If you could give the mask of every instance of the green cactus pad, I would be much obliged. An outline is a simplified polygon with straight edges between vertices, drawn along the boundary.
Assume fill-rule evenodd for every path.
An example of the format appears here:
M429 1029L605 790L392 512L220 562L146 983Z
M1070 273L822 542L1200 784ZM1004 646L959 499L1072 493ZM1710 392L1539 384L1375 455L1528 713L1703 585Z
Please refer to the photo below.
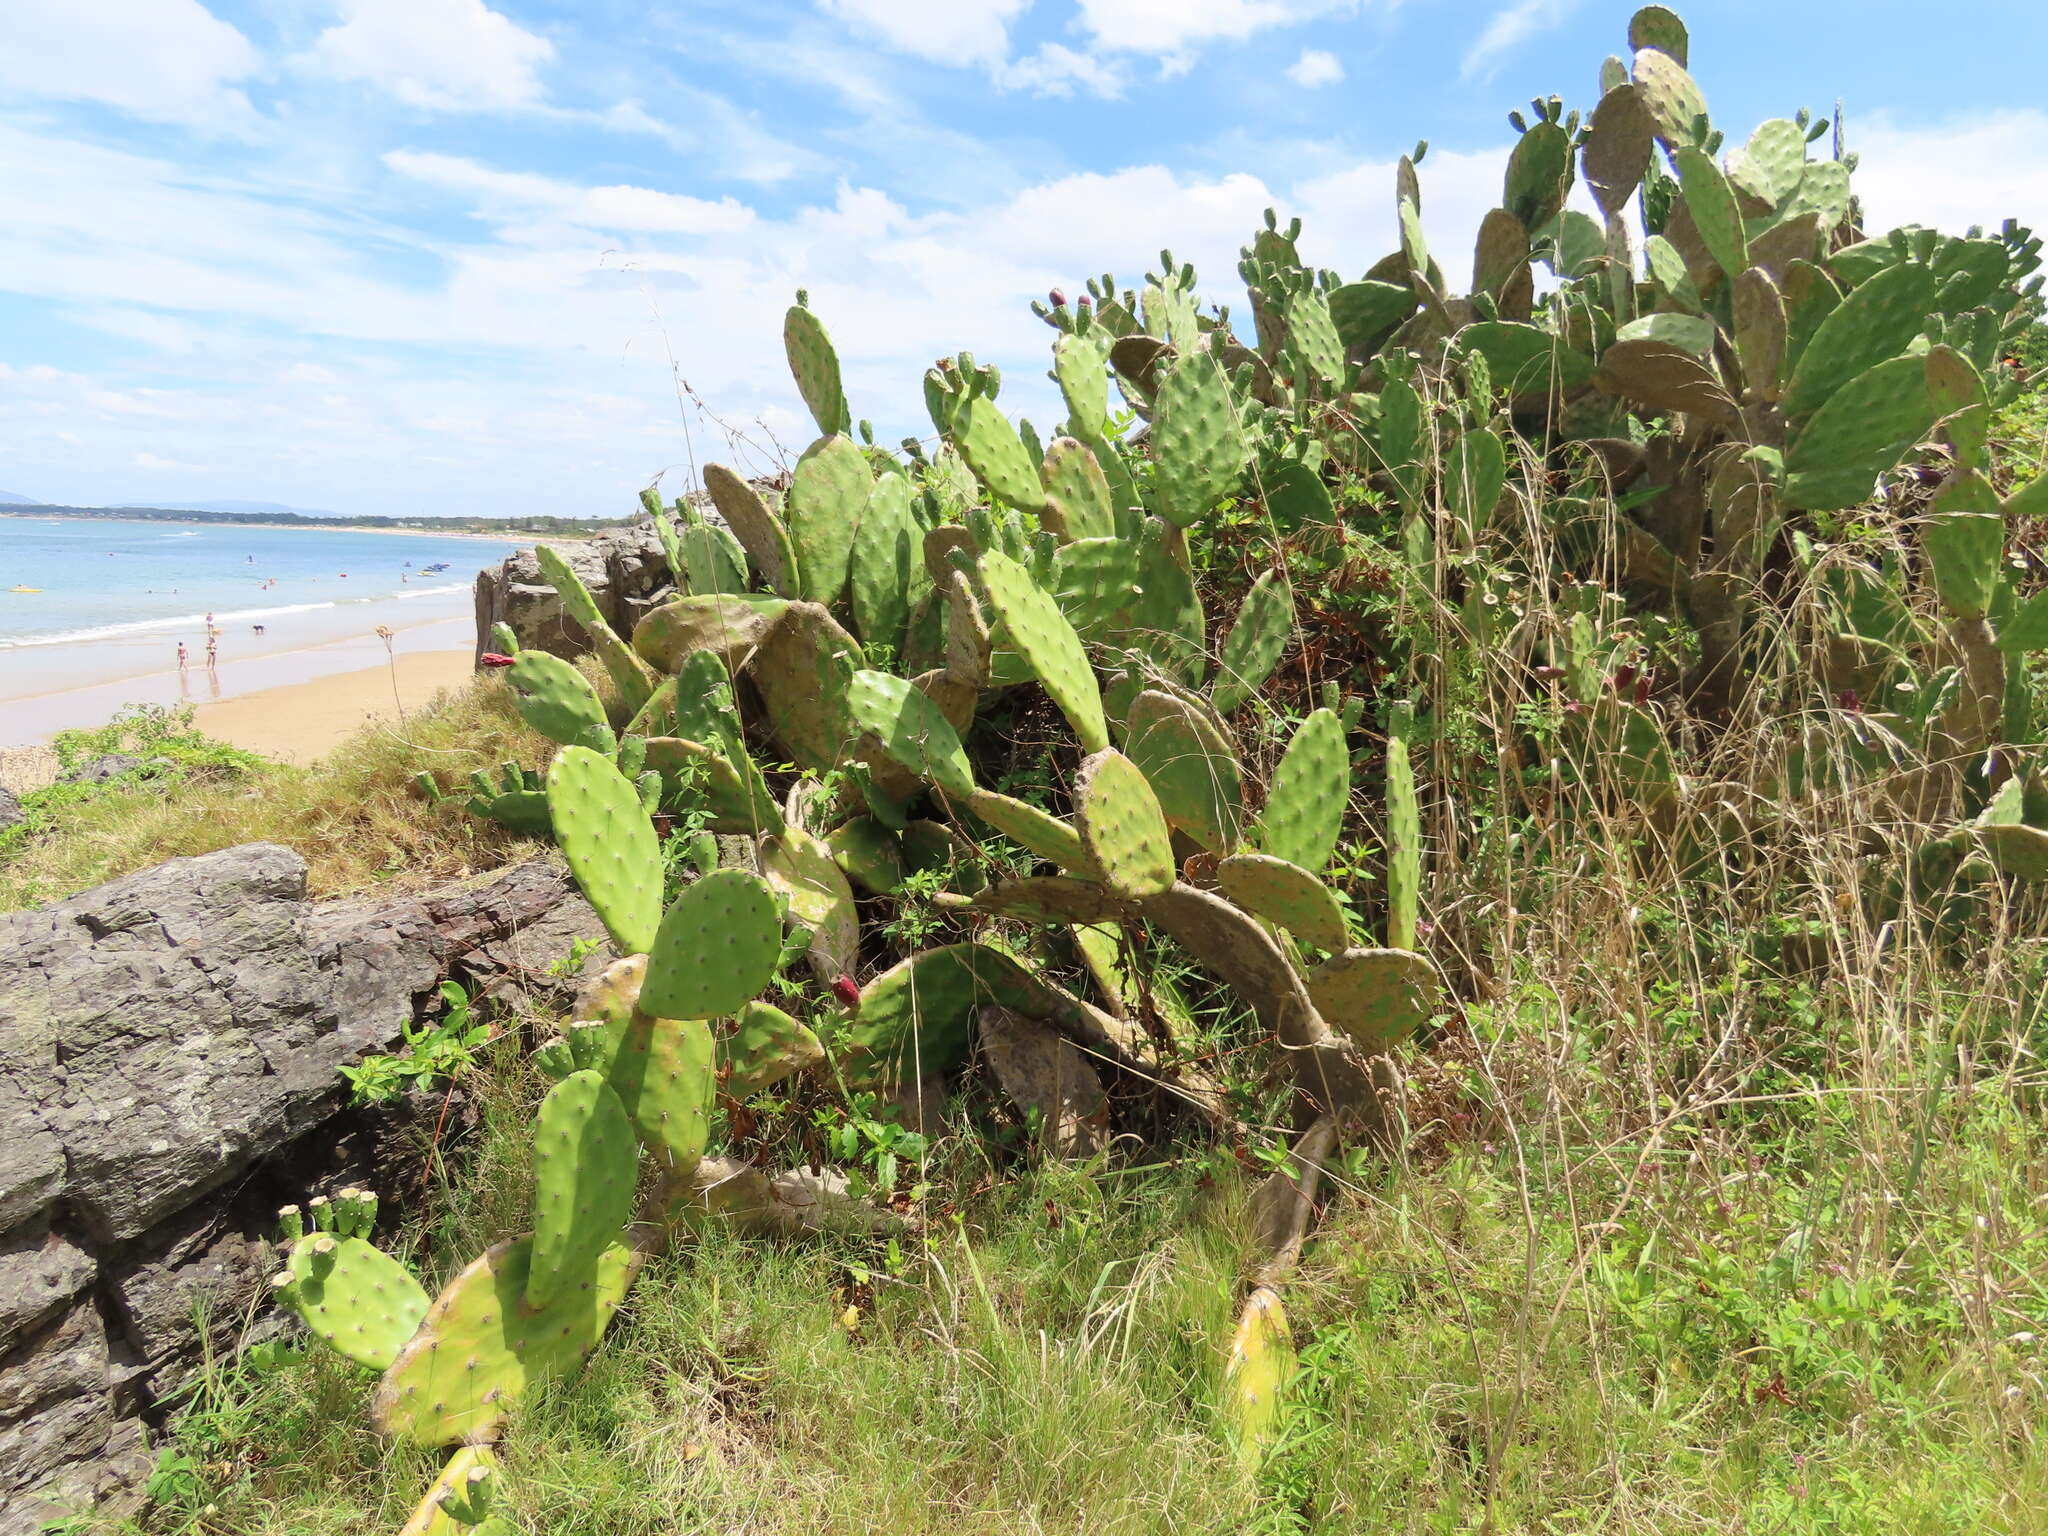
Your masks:
M621 953L640 953L650 948L660 921L661 861L654 829L634 786L609 759L585 747L563 746L548 769L547 790L550 816L558 842L580 890L598 914Z
M1780 392L1787 340L1787 320L1782 294L1768 272L1754 266L1736 278L1732 302L1736 344L1748 389L1765 402L1776 400Z
M280 1299L324 1342L355 1363L380 1371L388 1367L414 1333L427 1310L429 1297L417 1279L400 1263L359 1236L339 1236L317 1230L293 1242L287 1263L292 1282L280 1291ZM315 1244L333 1244L316 1254Z
M766 629L747 664L746 673L753 681L780 742L796 762L821 774L846 762L853 729L846 713L850 678L863 664L859 644L818 603L793 603Z
M1682 64L1655 48L1638 50L1632 68L1633 83L1654 125L1657 138L1671 151L1692 145L1696 120L1706 115L1708 109L1702 92Z
M922 560L922 531L911 513L912 487L902 475L884 475L876 482L854 545L851 566L852 610L864 641L899 649L913 599L930 582Z
M1785 456L1788 505L1816 506L1805 494L1808 487L1846 478L1857 490L1848 507L1867 501L1876 476L1896 465L1934 426L1938 409L1924 386L1926 362L1918 356L1902 356L1884 360L1838 389L1814 414L1796 436Z
M473 1496L473 1478L477 1473L492 1474L499 1465L495 1453L489 1445L467 1445L459 1448L436 1477L398 1536L461 1536L461 1532L474 1530L475 1522L461 1520L454 1511L465 1506Z
M1138 575L1137 593L1128 611L1127 640L1180 682L1192 685L1200 681L1206 668L1206 628L1201 600L1186 558L1184 536L1159 518L1147 518L1137 544Z
M636 1010L615 1033L615 1044L605 1065L606 1079L642 1143L673 1172L688 1172L702 1156L709 1136L709 1116L715 1083L714 1048L709 1026L701 1020L659 1018Z
M1307 987L1316 1008L1326 1021L1369 1054L1382 1053L1411 1038L1430 1016L1437 985L1435 972L1426 957L1401 949L1350 949L1336 955L1307 975Z
M964 1063L971 1049L975 1008L992 1003L1042 1013L1045 993L1013 959L988 945L965 943L923 951L877 976L862 989L860 1002L833 1054L853 1087L893 1085L940 1077Z
M1647 5L1638 10L1631 19L1628 30L1629 46L1637 50L1654 48L1666 54L1682 66L1688 63L1689 36L1684 23L1676 13L1661 5Z
M974 793L973 773L958 734L937 703L908 680L872 671L854 672L848 686L848 713L856 730L875 739L892 759L955 798L965 799Z
M1379 281L1364 281L1340 286L1326 295L1331 317L1340 339L1347 349L1371 349L1416 309L1416 298L1410 287Z
M844 395L839 361L834 347L821 321L810 311L800 293L798 302L786 311L783 334L786 356L793 378L822 435L843 435L852 432L852 415Z
M1295 1352L1285 1310L1276 1291L1263 1286L1253 1291L1245 1306L1227 1355L1224 1388L1225 1415L1242 1464L1248 1469L1258 1468L1279 1433L1281 1404L1295 1368Z
M617 1239L631 1214L637 1171L634 1132L619 1098L598 1070L577 1071L554 1085L542 1102L534 1126L535 1226L524 1300L531 1309L546 1308L592 1269L600 1254Z
M1077 539L1061 546L1055 553L1052 571L1054 600L1077 632L1087 639L1102 639L1128 617L1129 609L1138 596L1138 553L1131 541L1121 537Z
M704 1019L730 1014L756 995L773 976L781 951L781 918L773 892L759 876L738 869L721 869L686 886L662 918L642 988L641 1010L668 1019Z
M1495 387L1518 400L1575 392L1591 381L1597 369L1592 360L1568 346L1560 338L1538 326L1523 322L1483 321L1465 327L1457 333L1457 344L1467 352L1479 354L1485 361Z
M1035 465L1020 436L994 400L978 392L953 408L948 425L952 444L995 499L1018 510L1036 513L1045 505L1045 492Z
M1069 824L1028 803L990 791L978 789L967 799L968 809L985 823L1038 857L1087 878L1093 868L1079 834Z
M1952 617L1976 621L1987 616L1997 595L1999 568L2005 540L2005 523L1997 497L1975 471L1967 471L1944 486L1937 495L1923 539L1940 599Z
M846 436L829 436L814 442L799 460L783 509L805 599L829 606L838 601L848 583L853 548L875 479L863 452Z
M542 572L561 599L565 609L584 630L604 666L628 712L638 711L651 692L656 682L639 659L610 626L580 577L553 549L539 544L534 551Z
M854 817L826 835L825 842L835 862L854 885L874 895L888 895L901 885L905 872L903 851L897 835L875 817Z
M1504 180L1503 198L1505 209L1527 229L1539 229L1550 223L1561 210L1572 179L1573 159L1572 141L1559 124L1538 121L1519 137L1511 154Z
M1244 854L1223 859L1217 866L1218 887L1235 905L1284 929L1317 948L1333 952L1343 950L1350 941L1343 910L1334 893L1314 875L1285 860L1262 854Z
M1672 158L1679 173L1687 210L1702 242L1729 282L1748 268L1749 260L1743 217L1733 188L1710 155L1689 145L1677 149Z
M1620 215L1642 182L1653 155L1656 125L1634 84L1624 81L1605 92L1589 119L1580 155L1585 179L1601 211L1611 217Z
M1349 794L1349 756L1342 722L1333 711L1320 708L1309 716L1294 736L1273 775L1255 837L1260 851L1298 865L1311 873L1319 873L1335 848Z
M1937 280L1931 269L1919 263L1906 263L1884 270L1850 291L1819 323L1797 360L1784 395L1784 410L1792 417L1815 412L1842 386L1876 364L1901 354L1919 333L1936 303Z
M1083 752L1098 752L1109 746L1099 687L1079 637L1050 595L1040 588L1025 568L1000 552L990 551L982 555L978 570L990 604L1013 646L1072 725Z
M541 650L530 649L522 651L506 674L521 716L537 731L560 745L608 740L611 734L606 710L594 687L573 664Z
M1389 930L1389 943L1397 950L1413 950L1418 942L1419 908L1422 860L1419 801L1406 737L1407 723L1405 715L1390 732L1387 750L1386 778Z
M1046 925L1101 923L1124 916L1127 909L1103 883L1061 876L1027 878L999 883L978 894L972 902L976 910Z
M1083 848L1109 888L1125 900L1137 900L1172 888L1176 874L1169 827L1156 796L1142 771L1123 754L1105 749L1084 760L1076 783L1077 821Z
M790 923L808 932L808 959L815 975L828 982L852 970L857 962L859 939L858 919L852 890L825 843L792 823L777 837L763 839L759 851L760 868L769 888L786 901Z
M1041 480L1047 494L1059 506L1065 541L1115 537L1117 525L1109 483L1093 451L1085 444L1071 437L1058 437L1049 444L1041 466Z
M566 1294L546 1309L529 1308L523 1300L531 1258L531 1238L496 1245L458 1274L428 1309L420 1327L384 1375L372 1402L372 1424L380 1433L430 1447L492 1439L508 1411L534 1382L560 1374L577 1364L601 1338L638 1269L636 1253L623 1242L608 1247Z
M1445 493L1452 513L1468 544L1476 542L1489 524L1506 482L1506 447L1499 435L1486 428L1479 428L1463 432L1445 453Z
M1207 516L1221 499L1237 490L1250 455L1229 384L1213 354L1202 352L1180 357L1161 382L1154 407L1151 434L1154 471L1160 490L1162 515L1183 529Z
M740 663L789 604L781 599L758 594L713 593L679 598L650 611L636 626L633 643L637 652L659 672L677 673L693 654L707 651L717 656L728 670Z
M740 755L736 761L720 748L681 738L654 737L645 742L646 765L668 776L699 775L704 806L712 818L712 830L745 833L778 832L783 817L751 756Z
M758 1000L740 1009L734 1031L716 1041L717 1061L725 1092L735 1098L744 1098L771 1088L794 1074L809 1070L822 1062L826 1054L815 1033L786 1012Z
M1283 573L1270 570L1261 573L1248 591L1232 629L1224 641L1210 699L1219 715L1230 715L1267 681L1294 633L1295 609L1291 588Z
M706 490L764 581L778 595L788 600L803 596L794 547L781 520L751 484L723 464L706 465L703 474Z
M1212 852L1229 852L1240 840L1243 818L1242 778L1235 744L1207 707L1162 690L1144 690L1133 699L1125 720L1125 751L1149 784L1169 825Z

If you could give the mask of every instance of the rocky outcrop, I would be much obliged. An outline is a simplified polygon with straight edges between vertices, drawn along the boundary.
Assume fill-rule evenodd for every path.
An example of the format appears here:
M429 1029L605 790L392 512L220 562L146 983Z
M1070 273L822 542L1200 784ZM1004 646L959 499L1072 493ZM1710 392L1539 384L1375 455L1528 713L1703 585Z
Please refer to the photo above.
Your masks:
M551 545L580 576L606 620L617 633L629 637L642 614L675 595L674 579L650 519L605 531L585 540L562 540ZM541 649L571 660L591 649L583 627L565 613L559 598L543 576L535 553L527 548L479 574L474 587L476 654L495 649L490 635L494 624L507 624L522 647ZM701 518L723 527L724 521L706 492L696 491L687 499ZM754 478L750 484L773 500L787 488L787 475Z
M207 1349L228 1346L245 1327L271 1261L266 1241L276 1205L320 1186L416 1179L417 1108L348 1111L338 1069L394 1042L450 975L513 1003L562 1000L574 980L553 973L579 940L601 940L602 928L556 862L538 859L471 886L392 898L308 904L304 861L281 846L256 844L160 865L37 911L0 915L0 1530L0 1536L34 1532L52 1508L74 1508L131 1485L145 1464L147 1427Z

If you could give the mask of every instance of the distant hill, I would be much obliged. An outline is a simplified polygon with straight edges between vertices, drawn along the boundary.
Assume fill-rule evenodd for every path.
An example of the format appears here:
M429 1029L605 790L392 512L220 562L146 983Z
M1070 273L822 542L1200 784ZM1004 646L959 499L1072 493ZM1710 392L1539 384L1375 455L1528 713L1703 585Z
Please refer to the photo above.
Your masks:
M579 536L627 525L645 516L598 519L584 519L545 515L494 518L479 516L422 515L399 517L384 515L349 516L293 510L217 510L221 508L270 507L265 503L230 502L168 508L137 505L110 507L78 507L35 502L11 497L0 503L0 518L45 517L231 524L258 523L282 526L390 529L485 534L494 537L540 534Z
M270 502L247 500L201 500L178 503L179 509L235 515L278 516L283 515L322 519L336 519L344 516L324 509L311 509ZM124 509L149 509L159 507L162 503L140 503L136 504L121 504Z
M39 503L33 498L6 491L0 491L0 504L35 505Z

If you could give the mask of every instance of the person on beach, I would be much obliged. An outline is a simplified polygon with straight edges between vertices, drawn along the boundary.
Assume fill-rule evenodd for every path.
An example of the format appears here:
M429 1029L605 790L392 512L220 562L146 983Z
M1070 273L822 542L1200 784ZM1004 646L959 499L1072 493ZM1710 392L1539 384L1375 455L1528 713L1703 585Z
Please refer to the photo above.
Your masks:
M186 671L188 664L188 650L185 642L179 642L177 646L177 660L180 672Z
M217 660L218 642L217 631L210 631L207 640L206 666L210 672L217 667Z

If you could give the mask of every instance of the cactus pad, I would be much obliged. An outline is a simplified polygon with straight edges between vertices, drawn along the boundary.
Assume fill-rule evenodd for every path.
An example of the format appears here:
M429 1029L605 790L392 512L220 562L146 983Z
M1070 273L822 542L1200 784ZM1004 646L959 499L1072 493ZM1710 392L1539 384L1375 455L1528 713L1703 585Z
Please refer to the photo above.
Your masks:
M1100 752L1108 747L1108 737L1100 690L1080 639L1051 596L1038 585L1024 567L997 551L988 551L979 562L980 576L991 606L1015 648L1072 725L1083 752Z
M826 836L825 843L837 865L853 885L874 895L888 895L901 884L905 871L903 850L896 834L875 817L863 816L847 821Z
M522 718L539 733L560 744L609 744L611 734L606 710L594 687L573 664L544 651L529 649L521 652L506 675Z
M280 1300L300 1317L315 1335L351 1361L380 1371L390 1365L413 1334L427 1310L428 1296L418 1280L400 1263L359 1236L316 1231L293 1242L288 1260L289 1284L280 1287Z
M1784 394L1784 410L1792 417L1817 411L1837 390L1868 369L1907 350L1936 304L1937 281L1931 268L1919 263L1901 263L1878 273L1856 287L1821 320L1798 356Z
M1115 537L1117 525L1110 487L1101 465L1090 447L1071 437L1059 437L1049 443L1041 468L1041 479L1048 495L1059 507L1066 541Z
M747 667L779 740L797 762L820 773L838 767L846 760L851 729L846 712L848 681L863 663L859 644L816 602L790 604L760 638Z
M709 593L678 598L650 611L634 629L633 647L648 663L663 673L677 673L692 654L708 650L720 658L728 670L740 663L789 604L783 600L759 594Z
M971 1048L975 1008L991 1003L1042 1012L1043 990L1007 955L980 943L964 943L923 951L875 977L865 988L836 1055L850 1082L858 1086L901 1084L945 1075L965 1061Z
M464 1510L474 1501L477 1482L488 1480L498 1467L497 1456L488 1445L461 1446L438 1474L398 1536L456 1536L477 1523L460 1519L455 1511Z
M1221 860L1217 868L1218 889L1236 905L1291 932L1294 936L1325 951L1342 951L1350 941L1343 910L1334 893L1313 874L1287 861L1262 854L1243 854Z
M1218 714L1230 715L1266 682L1294 633L1295 609L1291 589L1283 573L1270 570L1261 573L1248 591L1232 629L1222 644L1217 676L1210 698Z
M1229 1350L1225 1375L1225 1413L1242 1462L1249 1468L1257 1468L1279 1431L1281 1400L1294 1370L1295 1352L1286 1314L1277 1292L1263 1286L1253 1291L1245 1306Z
M1168 824L1212 852L1227 852L1239 842L1243 820L1242 783L1236 744L1204 705L1161 690L1141 691L1127 709L1125 750L1155 792Z
M734 1031L716 1041L716 1058L726 1093L740 1099L770 1088L796 1073L806 1071L824 1061L824 1049L814 1033L792 1016L771 1004L757 1001L745 1005L738 1014Z
M874 483L868 460L848 437L835 435L822 438L806 449L795 470L784 510L804 598L827 606L836 602L847 586L854 542Z
M1037 512L1045 505L1045 493L1036 468L1019 435L994 400L978 392L952 408L949 424L951 439L962 458L998 501L1023 511Z
M1161 513L1183 529L1208 515L1222 498L1236 491L1251 452L1237 417L1236 403L1218 360L1207 351L1182 356L1166 374L1158 389L1151 432L1153 461L1162 499Z
M597 1070L575 1071L551 1088L538 1110L534 1134L535 1224L525 1297L528 1307L544 1308L564 1294L619 1235L631 1213L637 1171L634 1133L618 1096Z
M885 474L875 483L854 544L851 563L852 608L860 635L869 643L899 648L914 596L927 579L922 557L922 535L911 509L911 486L902 475Z
M1335 849L1350 789L1349 758L1342 721L1333 711L1320 708L1309 716L1294 736L1273 775L1255 838L1261 851L1318 874Z
M761 990L773 976L781 951L781 921L775 897L763 879L744 870L724 869L702 877L684 889L661 920L642 987L641 1009L669 1020L709 1018L732 1013Z
M1429 1017L1437 986L1435 970L1424 956L1401 949L1349 949L1332 957L1306 977L1310 996L1326 1021L1371 1055L1381 1053L1412 1037Z
M713 1044L709 1026L701 1020L665 1019L636 1011L612 1036L612 1048L604 1067L607 1081L642 1143L673 1171L686 1172L702 1157L708 1138L715 1073Z
M1047 925L1098 924L1123 916L1126 910L1107 887L1099 882L1060 876L1027 878L999 883L978 894L972 902L976 910Z
M1083 761L1076 787L1077 819L1082 845L1104 881L1116 895L1133 901L1171 889L1176 874L1168 825L1155 793L1141 770L1123 754L1110 750L1097 753Z
M875 671L854 672L848 687L848 712L856 729L874 738L892 759L952 796L964 800L975 792L972 770L958 735L938 704L910 681Z
M637 1255L624 1242L610 1245L566 1294L546 1308L529 1308L523 1300L531 1258L530 1238L496 1245L455 1276L429 1308L419 1328L384 1375L372 1402L372 1423L380 1433L426 1446L472 1443L492 1439L508 1410L535 1381L559 1374L576 1365L601 1338L637 1270Z
M752 484L724 465L708 464L703 472L704 484L718 510L769 588L787 600L803 596L795 552L783 523Z
M1695 121L1708 113L1703 93L1681 63L1653 47L1637 51L1631 72L1635 88L1653 123L1657 138L1671 151L1693 144Z
M582 746L563 746L548 770L547 789L550 816L559 845L577 883L622 953L642 953L652 945L659 922L662 878L658 841L634 786L609 759Z
M990 791L977 789L968 799L968 808L985 823L1038 857L1079 875L1087 876L1093 868L1078 833L1069 824L1028 803Z
M799 391L823 435L846 434L852 430L852 416L843 391L838 355L821 321L809 309L801 292L797 303L786 310L783 335L787 361Z
M1191 684L1200 681L1206 666L1206 630L1202 604L1186 558L1184 538L1177 529L1157 518L1148 518L1140 531L1137 547L1137 589L1128 613L1130 643L1179 680Z
M808 932L808 959L814 973L825 982L851 971L857 960L859 944L858 918L852 890L826 844L792 823L779 835L761 840L758 865L769 888L786 901L789 923Z
M614 632L579 576L555 551L543 544L535 547L536 560L549 584L553 586L570 616L582 627L600 658L629 713L640 709L653 689L655 681L629 646Z
M1407 742L1407 723L1405 718L1390 732L1387 750L1386 797L1388 816L1387 842L1388 940L1396 950L1413 950L1417 945L1422 858L1419 803Z

